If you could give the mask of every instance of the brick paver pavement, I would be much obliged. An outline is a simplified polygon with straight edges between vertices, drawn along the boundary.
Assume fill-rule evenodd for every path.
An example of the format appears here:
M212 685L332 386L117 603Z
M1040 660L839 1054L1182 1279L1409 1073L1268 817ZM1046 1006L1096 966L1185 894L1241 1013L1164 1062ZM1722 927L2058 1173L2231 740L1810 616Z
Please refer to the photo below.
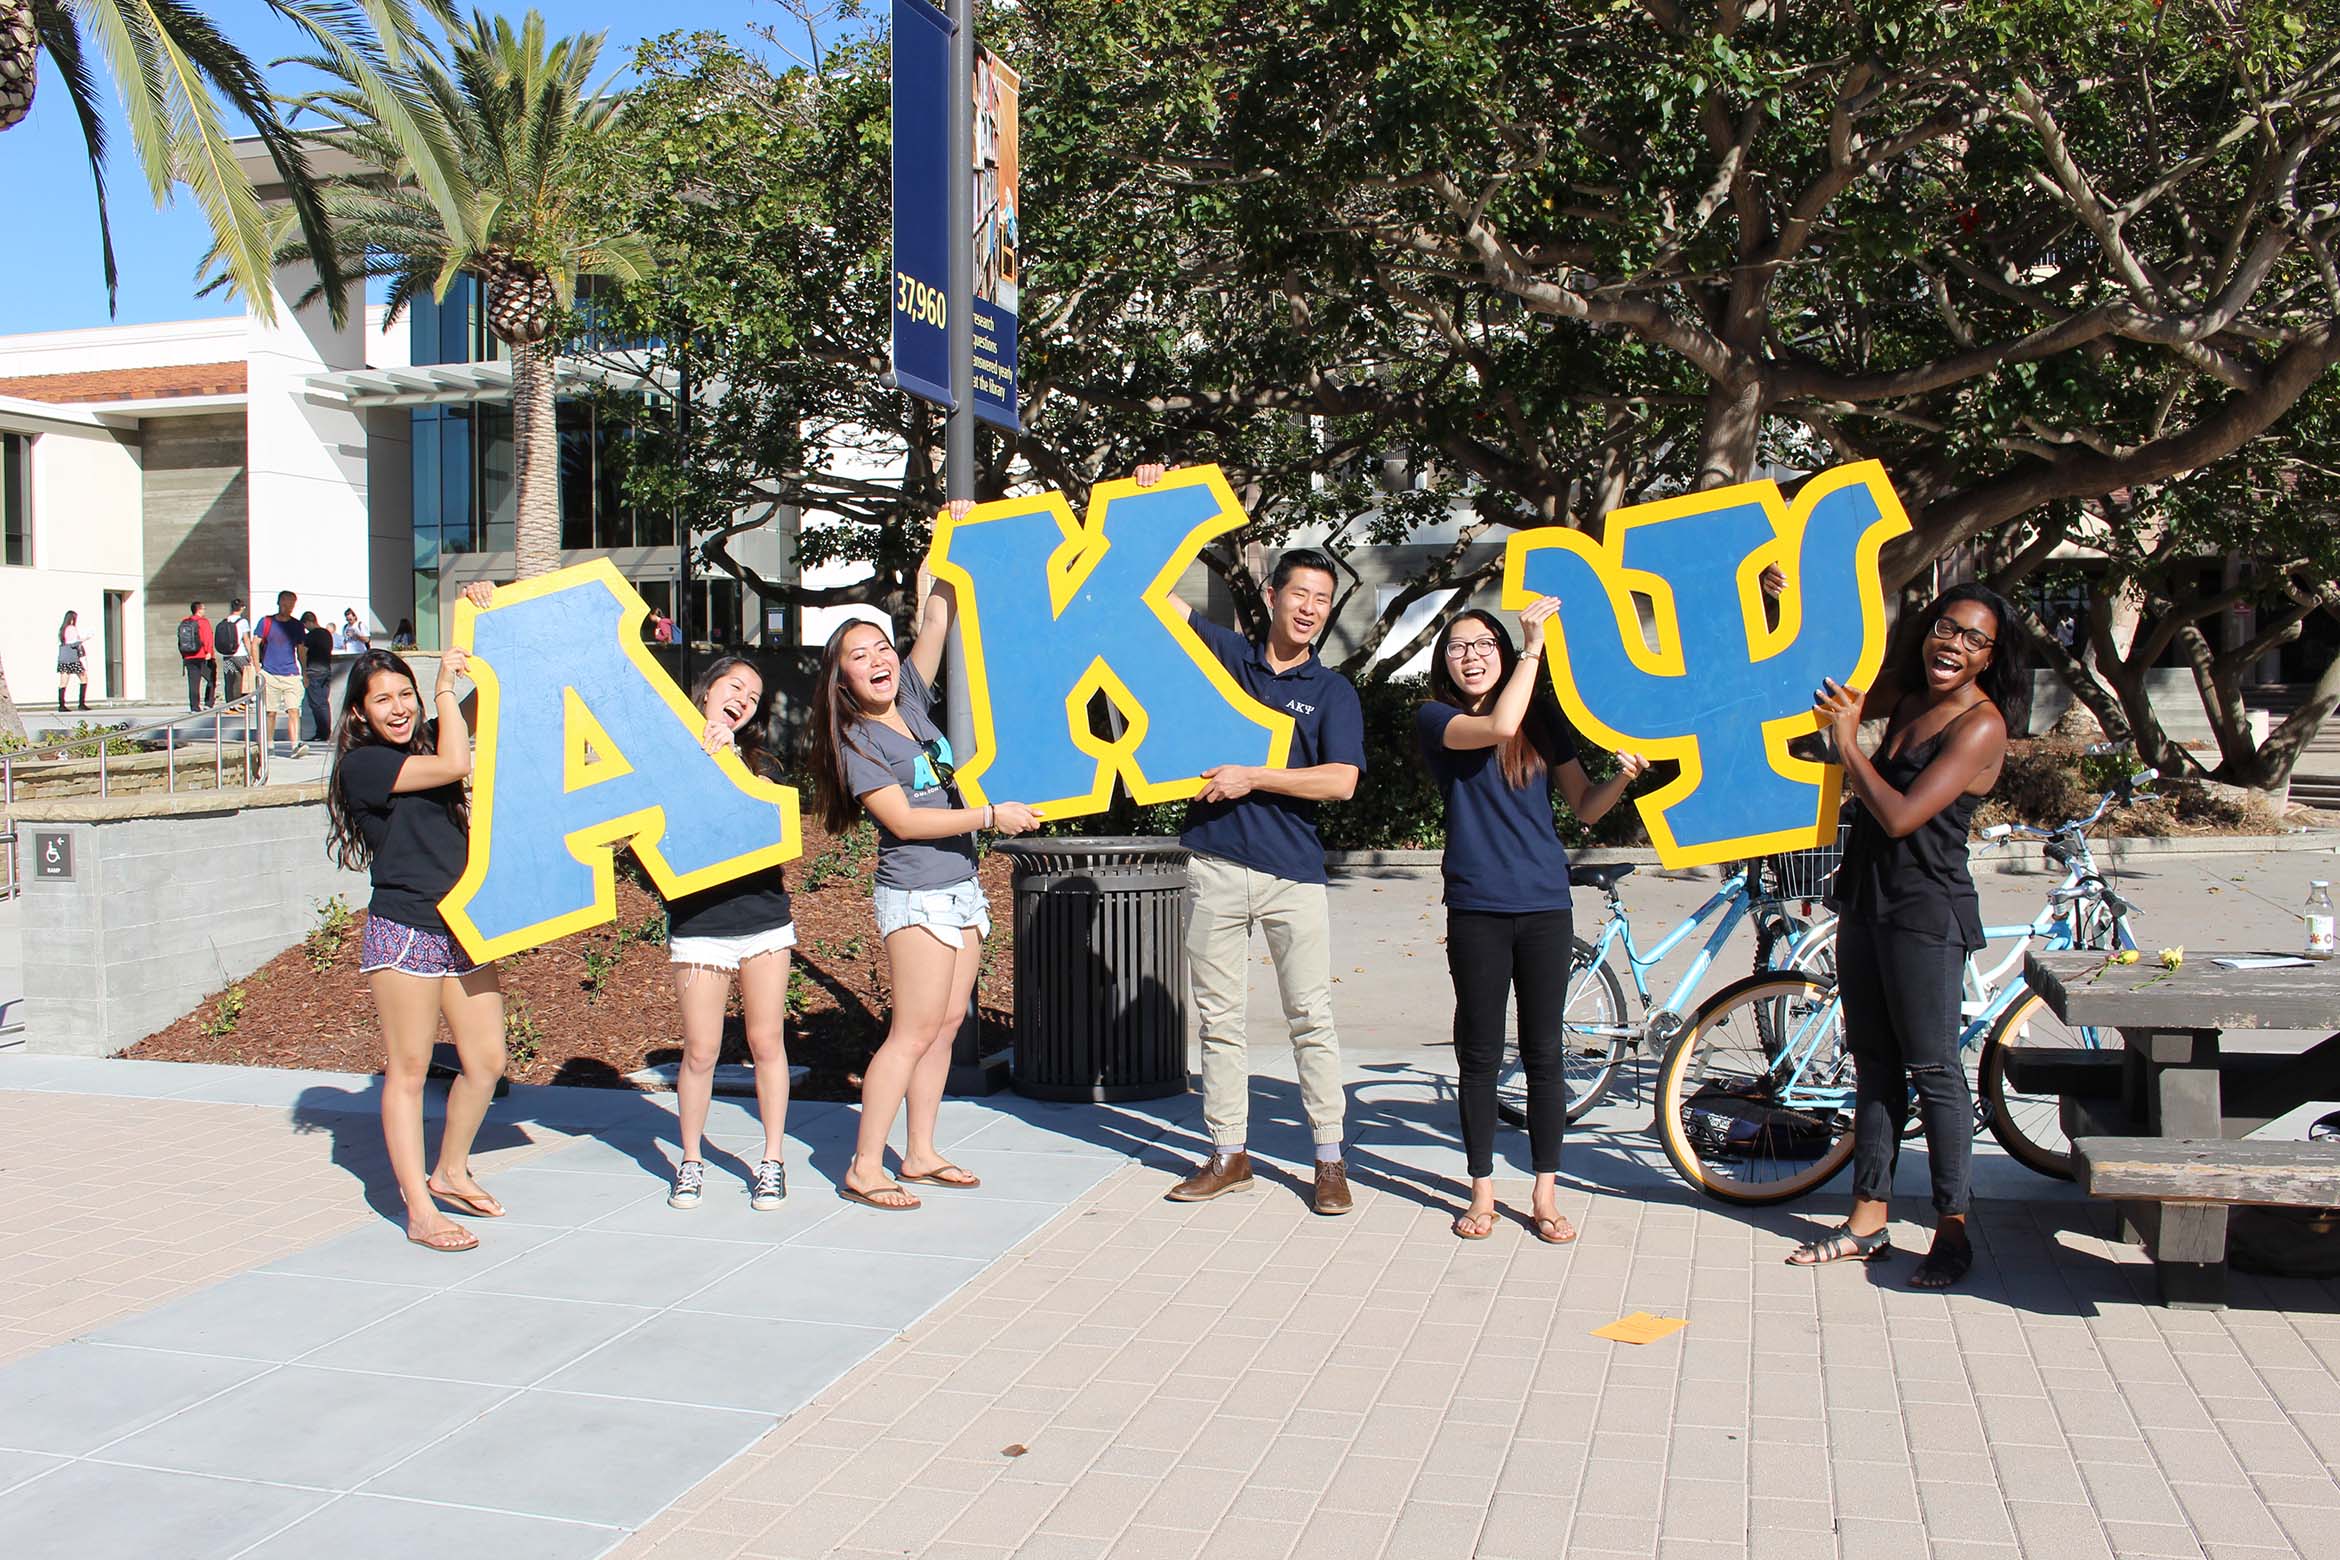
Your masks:
M1970 1290L1944 1298L1901 1288L1911 1261L1809 1272L1782 1265L1807 1220L1783 1210L1749 1216L1668 1196L1567 1196L1583 1242L1548 1249L1513 1222L1477 1244L1447 1234L1451 1211L1391 1182L1364 1186L1350 1218L1314 1219L1289 1184L1195 1208L1163 1203L1172 1161L1156 1149L1118 1174L615 1551L631 1560L920 1556L935 1560L1173 1560L1662 1557L2013 1557L2340 1555L2340 1311L2332 1285L2237 1278L2237 1305L2224 1313L2172 1312L2151 1303L2151 1272L2084 1203L1982 1204L1976 1216L1983 1255ZM1608 1343L1589 1329L1640 1308L1690 1318L1688 1329L1646 1348Z
M288 1129L285 1111L270 1107L0 1089L0 1339L0 1364L307 1247L373 1217L363 1199L364 1180L388 1181L378 1126L362 1115L343 1118L335 1130ZM493 1129L482 1140L508 1144L478 1156L483 1170L511 1163L537 1146Z

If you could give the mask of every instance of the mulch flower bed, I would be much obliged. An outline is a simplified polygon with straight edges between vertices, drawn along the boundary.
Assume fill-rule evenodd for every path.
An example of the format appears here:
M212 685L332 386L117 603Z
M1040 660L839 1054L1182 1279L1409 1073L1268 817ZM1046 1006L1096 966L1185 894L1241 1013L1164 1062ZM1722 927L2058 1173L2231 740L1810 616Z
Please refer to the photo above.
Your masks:
M615 923L502 961L510 1077L519 1082L628 1087L627 1075L680 1057L680 1024L665 943L663 907L629 859L621 856ZM883 946L876 932L870 892L876 840L866 823L840 838L806 821L803 857L787 869L798 940L792 961L786 1042L790 1060L812 1070L794 1091L802 1099L857 1098L858 1075L883 1035L890 1002ZM370 992L357 966L363 908L353 912L324 910L309 937L127 1052L141 1059L378 1072L382 1046ZM1003 1036L1012 1006L1011 863L987 854L979 871L993 910L995 934L987 940L978 997L987 1031ZM749 1059L735 990L721 1058L725 1063Z

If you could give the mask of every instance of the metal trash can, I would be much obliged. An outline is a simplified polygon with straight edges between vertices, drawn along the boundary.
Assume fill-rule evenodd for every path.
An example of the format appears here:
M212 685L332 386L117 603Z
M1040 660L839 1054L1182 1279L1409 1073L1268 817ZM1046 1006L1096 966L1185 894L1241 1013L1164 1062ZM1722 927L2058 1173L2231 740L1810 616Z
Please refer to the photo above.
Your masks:
M1172 838L1072 838L999 841L993 847L1014 861L1015 999L1013 1082L1016 1092L1039 1099L1109 1102L1173 1097L1186 1091L1187 1000L1184 931L1187 852Z

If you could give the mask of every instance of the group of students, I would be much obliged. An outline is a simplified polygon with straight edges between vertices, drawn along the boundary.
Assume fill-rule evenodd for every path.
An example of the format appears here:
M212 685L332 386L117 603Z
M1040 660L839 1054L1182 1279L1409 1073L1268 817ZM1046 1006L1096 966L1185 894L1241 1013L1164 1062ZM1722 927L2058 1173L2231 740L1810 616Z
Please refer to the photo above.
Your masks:
M1847 1037L1858 1071L1854 1204L1846 1222L1792 1254L1799 1265L1889 1255L1886 1198L1913 1089L1928 1143L1938 1232L1912 1283L1947 1288L1973 1261L1965 1224L1972 1104L1957 1053L1959 970L1982 938L1965 830L2004 760L2002 601L1985 588L1961 586L1920 614L1898 663L1868 691L1828 683L1814 693L1860 808L1835 889ZM1494 613L1466 609L1440 627L1415 737L1446 804L1444 872L1460 1126L1470 1188L1453 1233L1483 1240L1497 1227L1493 1152L1507 1003L1517 999L1533 1181L1527 1227L1551 1245L1577 1239L1556 1187L1566 1118L1563 1016L1573 937L1568 855L1555 827L1555 800L1589 823L1616 805L1645 764L1628 753L1596 784L1540 671L1546 627L1562 605L1546 597L1520 613L1520 644ZM1350 1211L1342 1067L1332 1009L1329 902L1317 804L1352 796L1368 762L1357 692L1313 648L1334 604L1334 564L1320 552L1283 553L1264 592L1269 627L1257 640L1177 608L1244 691L1294 720L1286 767L1223 766L1206 771L1181 841L1189 854L1188 950L1210 1156L1165 1194L1176 1202L1204 1202L1256 1186L1247 1148L1251 1080L1244 1020L1252 932L1265 933L1314 1146L1312 1208L1328 1216ZM866 812L879 839L873 910L889 961L893 1005L886 1036L865 1070L857 1143L838 1195L878 1211L917 1210L920 1190L981 1184L936 1149L934 1130L955 1033L969 1004L991 918L976 874L979 832L1025 833L1045 819L1020 802L964 806L933 690L956 602L941 582L922 601L906 656L885 626L853 621L826 642L810 707L812 780L823 825L840 832ZM362 948L388 1045L385 1132L414 1242L447 1252L478 1244L437 1205L488 1218L504 1210L471 1176L468 1152L504 1064L497 975L463 955L436 908L464 868L468 711L456 690L466 657L446 652L427 714L405 661L372 649L353 666L329 799L338 858L352 870L371 865L375 888ZM786 886L777 868L670 902L670 946L684 1033L673 1207L692 1208L705 1194L701 1146L726 1002L739 985L766 1143L748 1193L758 1209L786 1197L783 1013L793 929ZM733 656L710 665L691 690L710 752L729 745L753 771L774 776L763 684L752 662ZM463 1072L451 1087L437 1168L424 1173L422 1087L441 1015L454 1033ZM889 1174L886 1144L897 1114L908 1118L905 1150ZM1858 747L1863 721L1887 722L1873 757ZM491 587L465 591L483 609Z
M292 616L297 595L281 591L278 614L253 624L240 597L231 601L228 614L214 624L201 601L192 601L177 628L177 645L186 675L189 712L216 707L225 680L225 696L231 704L242 696L244 674L258 655L263 683L263 710L272 728L274 713L287 714L289 741L298 741L297 720L306 715L312 740L331 740L332 730L329 695L333 656L358 654L370 647L371 636L353 608L346 608L339 626L326 627L313 610ZM270 678L283 680L273 703L265 689Z

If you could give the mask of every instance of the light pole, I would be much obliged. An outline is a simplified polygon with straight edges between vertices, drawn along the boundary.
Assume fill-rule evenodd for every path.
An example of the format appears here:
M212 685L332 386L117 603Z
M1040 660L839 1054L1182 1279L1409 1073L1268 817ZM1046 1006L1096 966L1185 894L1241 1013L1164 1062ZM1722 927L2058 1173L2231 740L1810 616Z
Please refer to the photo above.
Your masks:
M946 340L953 404L946 416L945 484L947 500L974 499L976 423L973 386L974 178L973 80L976 58L973 0L945 0L951 31L947 108L949 130L946 173L948 250ZM972 751L973 738L963 642L956 631L945 641L945 730L955 754L962 756Z

